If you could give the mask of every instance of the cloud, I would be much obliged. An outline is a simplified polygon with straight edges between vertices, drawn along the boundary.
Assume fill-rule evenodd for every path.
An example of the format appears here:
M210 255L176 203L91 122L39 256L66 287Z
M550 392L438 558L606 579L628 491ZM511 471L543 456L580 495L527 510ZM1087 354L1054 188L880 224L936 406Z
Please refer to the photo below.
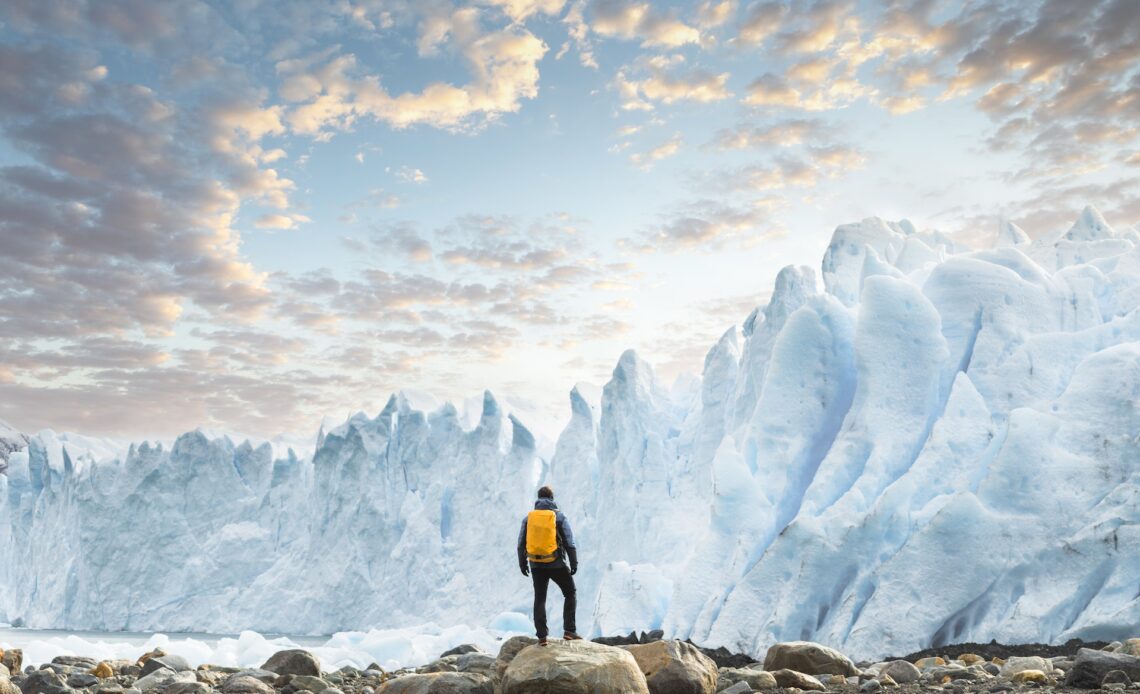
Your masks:
M262 215L254 222L254 226L259 229L293 229L302 223L311 221L308 217L298 214L292 213L290 214L266 214Z
M705 0L697 7L697 23L703 29L709 29L718 27L728 22L737 12L737 0Z
M645 152L630 154L630 162L636 166L643 169L647 169L657 162L675 155L679 152L683 143L683 140L680 134L675 134L672 138Z
M642 47L659 47L672 48L700 42L700 30L677 19L672 15L660 12L647 2L636 2L628 0L595 0L591 4L591 29L599 35L627 39L642 39Z
M784 147L828 140L835 126L828 127L822 121L806 119L788 119L763 126L757 126L746 123L741 124L733 128L718 130L712 143L717 147L726 150L759 148L775 145Z
M402 181L420 184L428 182L428 177L420 169L411 167L405 165L395 169L386 166L385 171L391 174Z
M623 110L647 110L653 108L653 102L671 104L680 101L690 101L705 103L720 101L732 97L726 86L730 75L727 71L717 74L697 69L678 74L670 70L684 61L683 56L676 55L671 57L659 56L641 60L633 72L646 72L643 78L632 77L628 68L620 70L615 77L614 84L622 98Z
M717 200L705 199L687 203L664 222L635 239L625 239L621 246L638 253L673 252L688 250L714 251L723 249L730 243L743 242L747 244L776 231L772 226L768 201L764 200L745 206L734 206Z
M565 4L565 0L482 0L487 5L500 8L513 22L522 22L535 14L557 15L561 12Z

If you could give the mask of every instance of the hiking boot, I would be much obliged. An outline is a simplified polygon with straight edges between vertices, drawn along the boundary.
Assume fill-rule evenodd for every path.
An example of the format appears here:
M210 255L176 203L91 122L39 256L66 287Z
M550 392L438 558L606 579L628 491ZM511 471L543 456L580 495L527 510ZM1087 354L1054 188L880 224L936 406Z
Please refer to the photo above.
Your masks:
M575 640L582 640L582 637L573 631L569 631L564 633L564 640L570 641Z
M548 638L544 637L538 640L538 645L541 646L547 646L549 642L548 643Z

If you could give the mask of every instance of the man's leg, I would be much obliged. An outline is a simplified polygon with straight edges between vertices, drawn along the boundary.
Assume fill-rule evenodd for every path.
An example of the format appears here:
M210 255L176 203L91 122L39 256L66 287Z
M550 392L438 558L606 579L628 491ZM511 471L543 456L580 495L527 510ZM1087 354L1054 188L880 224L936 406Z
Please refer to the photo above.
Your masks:
M564 632L576 633L576 587L568 568L561 568L552 573L551 577L559 587L564 597L564 612L563 616Z
M547 595L548 584L551 577L547 571L531 565L531 573L534 589L534 600L533 613L537 636L540 640L548 637L548 631L545 606Z

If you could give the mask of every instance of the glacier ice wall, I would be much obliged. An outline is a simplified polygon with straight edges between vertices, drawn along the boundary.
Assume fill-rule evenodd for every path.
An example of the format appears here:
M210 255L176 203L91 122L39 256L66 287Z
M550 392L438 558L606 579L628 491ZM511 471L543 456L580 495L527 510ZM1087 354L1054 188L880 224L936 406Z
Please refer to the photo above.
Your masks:
M193 432L167 447L145 443L99 463L49 432L31 437L26 450L11 453L0 496L0 619L56 628L319 632L428 622L485 624L502 611L529 611L530 587L515 567L514 536L538 481L552 483L580 538L579 620L595 634L660 627L671 635L760 655L774 640L813 639L867 658L961 640L1043 641L1131 636L1140 615L1140 233L1114 230L1090 207L1070 229L1033 240L1013 224L1002 224L992 248L975 251L940 233L874 219L837 228L820 269L788 267L779 274L771 300L712 346L697 389L668 392L633 352L624 353L600 396L581 386L570 392L570 418L549 456L540 453L531 430L487 393L478 424L469 429L451 404L425 414L395 396L375 419L360 414L321 436L312 458L274 458L271 448Z

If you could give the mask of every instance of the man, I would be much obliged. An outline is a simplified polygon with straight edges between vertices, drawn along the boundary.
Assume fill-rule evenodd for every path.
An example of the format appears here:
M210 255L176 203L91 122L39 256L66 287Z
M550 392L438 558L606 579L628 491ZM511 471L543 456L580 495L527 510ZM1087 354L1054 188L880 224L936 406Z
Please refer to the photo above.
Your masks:
M572 531L568 520L553 501L553 490L548 486L543 486L539 491L533 510L523 519L517 545L518 558L521 572L532 577L534 589L534 621L540 645L547 645L548 629L546 619L546 600L549 581L553 580L558 585L564 596L564 640L577 640L582 638L575 632L576 590L572 576L577 572L577 556Z

